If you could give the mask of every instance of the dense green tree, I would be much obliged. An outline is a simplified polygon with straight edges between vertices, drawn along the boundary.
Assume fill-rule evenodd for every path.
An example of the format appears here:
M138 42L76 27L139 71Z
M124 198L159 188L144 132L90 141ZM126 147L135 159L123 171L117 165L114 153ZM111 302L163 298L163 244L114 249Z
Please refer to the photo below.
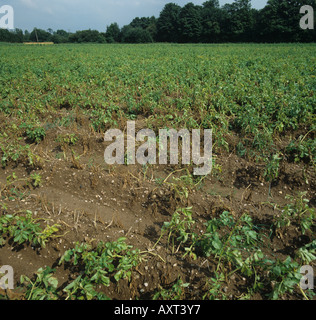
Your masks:
M130 26L134 28L139 28L146 29L150 26L149 25L153 23L153 20L155 23L155 17L150 18L148 17L140 17L142 18L137 17L135 18L134 18L130 24Z
M52 39L52 35L48 32L44 30L36 28L34 28L32 32L30 34L30 40L34 42L44 42L51 41Z
M58 44L59 43L65 43L69 42L69 33L67 31L59 29L55 32L53 32L52 40L53 42Z
M225 4L222 9L224 18L222 22L222 26L223 36L224 40L231 41L246 41L249 39L253 40L251 35L255 23L253 15L253 11L251 9L251 0L236 0L231 4Z
M0 42L5 42L18 43L22 43L24 40L24 35L22 30L17 28L12 30L2 29L0 27Z
M304 5L308 5L315 6L315 0L268 0L267 5L261 10L259 20L260 33L262 40L272 42L280 42L303 41L311 40L316 32L309 30L305 31L300 28L299 23L302 16L299 12L301 7Z
M27 30L25 30L24 33L24 39L22 40L26 41L29 41L30 39L30 32Z
M157 40L163 42L177 42L179 39L179 20L181 9L182 8L178 5L173 3L167 3L161 12L157 22Z
M17 42L22 43L24 40L24 35L22 30L17 28L13 31L13 36L15 39L14 43L15 42Z
M0 40L1 41L3 41L15 43L22 43L24 40L23 30L17 28L12 30L0 29L1 31L0 35L0 39L3 37L4 40Z
M137 27L135 28L129 25L122 27L121 34L121 41L124 43L148 43L153 42L151 35L148 30Z
M0 28L0 41L3 42L13 42L12 39L12 35L9 30Z
M203 7L201 11L201 19L202 29L200 39L203 42L216 42L220 41L221 27L221 11L220 6L218 0L210 0L203 3Z
M139 18L139 17L134 18L130 24L129 25L134 28L140 28L144 30L147 30L150 34L152 39L155 40L156 40L157 33L157 29L156 25L157 23L157 19L153 16L151 17L143 17Z
M89 30L78 31L75 33L70 35L69 38L70 42L79 43L86 43L90 42L95 43L105 43L106 41L105 37L98 31L89 29Z
M107 27L105 35L106 40L108 43L119 42L120 40L120 33L121 31L117 23L113 23L108 26Z
M56 31L56 34L60 36L65 38L69 37L69 33L67 31L60 29Z
M154 41L157 41L157 20L155 17L155 20L150 24L149 25L146 29L150 34L151 36Z
M184 6L181 10L179 17L179 21L180 27L179 26L180 35L179 40L182 42L199 42L201 37L202 30L201 15L201 7L197 6L190 2Z

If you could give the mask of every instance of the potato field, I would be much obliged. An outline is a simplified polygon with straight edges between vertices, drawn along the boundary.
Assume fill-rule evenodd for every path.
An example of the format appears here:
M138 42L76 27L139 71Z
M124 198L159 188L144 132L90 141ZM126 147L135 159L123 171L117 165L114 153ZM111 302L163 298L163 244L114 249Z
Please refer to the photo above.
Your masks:
M11 265L14 271L14 289L0 289L0 299L20 300L315 300L315 290L302 288L301 266L309 266L315 270L316 250L315 224L316 188L316 115L316 44L82 44L38 45L0 44L0 266ZM159 129L212 129L213 143L212 170L208 175L198 176L193 174L194 164L126 164L107 164L103 155L110 142L103 140L106 130L117 129L126 132L127 121L135 121L136 131L149 128L158 135Z

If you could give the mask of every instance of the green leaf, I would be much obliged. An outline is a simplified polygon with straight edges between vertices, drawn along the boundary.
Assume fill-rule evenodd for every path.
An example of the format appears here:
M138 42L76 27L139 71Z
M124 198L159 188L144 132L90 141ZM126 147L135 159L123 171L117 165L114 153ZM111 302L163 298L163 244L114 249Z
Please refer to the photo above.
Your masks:
M114 276L115 280L118 281L123 277L123 272L124 274L123 270L119 270Z
M49 277L48 281L49 285L53 287L55 290L58 286L58 282L57 278L53 277Z
M272 268L272 270L275 276L276 275L278 277L282 274L282 270L280 266L276 266Z

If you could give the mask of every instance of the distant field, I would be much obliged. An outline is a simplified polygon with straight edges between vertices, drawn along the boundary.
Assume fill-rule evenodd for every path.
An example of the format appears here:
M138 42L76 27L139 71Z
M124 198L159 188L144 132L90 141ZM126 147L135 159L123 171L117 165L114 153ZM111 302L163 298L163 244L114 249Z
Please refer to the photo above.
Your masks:
M52 45L55 43L53 42L24 42L25 45Z
M195 45L163 44L133 45L74 45L30 46L1 44L0 49L0 265L12 265L15 271L15 287L22 287L21 299L106 299L291 299L313 299L313 291L300 289L300 266L307 265L315 267L316 241L315 237L316 173L315 168L316 46L312 44L282 44L278 45L250 44ZM213 129L213 169L211 174L201 177L192 175L193 165L107 165L104 160L104 133L111 128L126 130L127 120L136 120L136 129L151 128L156 134L160 128ZM34 291L29 280L19 283L21 274L31 278L36 272L54 280L49 288L39 281ZM0 296L8 298L8 294L0 291ZM38 270L46 265L53 269Z

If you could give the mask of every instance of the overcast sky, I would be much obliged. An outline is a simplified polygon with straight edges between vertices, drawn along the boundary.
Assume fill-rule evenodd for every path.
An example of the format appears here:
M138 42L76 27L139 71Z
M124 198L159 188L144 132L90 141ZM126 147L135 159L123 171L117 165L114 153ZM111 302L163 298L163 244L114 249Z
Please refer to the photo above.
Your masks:
M183 6L188 2L192 2L199 5L206 1L204 0L145 0L45 0L0 0L0 6L5 5L11 5L14 10L14 27L31 31L35 27L46 30L51 27L53 30L62 29L72 32L77 30L94 29L101 31L105 31L107 25L117 21L120 27L130 23L136 17L158 16L166 3L173 2ZM263 8L266 4L268 0L252 0L252 6L258 9ZM230 3L234 0L220 0L220 4Z

